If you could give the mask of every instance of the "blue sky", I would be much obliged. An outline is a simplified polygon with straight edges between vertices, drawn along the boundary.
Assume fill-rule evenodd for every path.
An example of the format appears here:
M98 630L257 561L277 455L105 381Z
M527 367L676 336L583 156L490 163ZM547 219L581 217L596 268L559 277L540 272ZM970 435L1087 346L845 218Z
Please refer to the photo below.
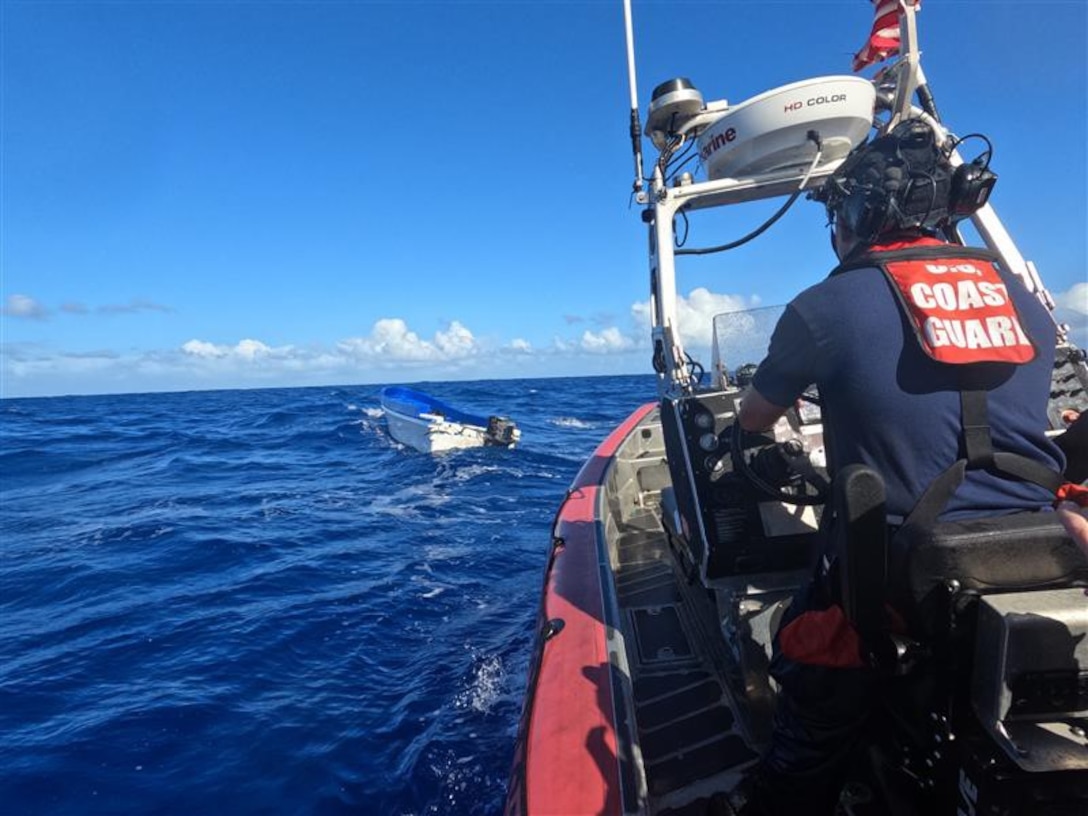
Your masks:
M633 173L627 129L628 88L621 0L554 2L206 2L1 0L0 396L21 396L650 372L645 229L628 201ZM1087 2L925 0L919 21L924 67L945 122L955 133L983 132L993 140L999 182L991 201L1025 256L1035 262L1082 344L1088 337ZM689 76L708 99L742 100L773 87L813 76L846 73L873 20L864 0L829 2L634 2L634 20L641 113L655 84L674 76ZM739 306L780 303L824 275L832 263L822 209L803 200L765 236L740 250L699 260L680 270L681 325L698 357L712 313ZM750 231L778 204L765 202L737 208L697 227L692 245L720 244Z

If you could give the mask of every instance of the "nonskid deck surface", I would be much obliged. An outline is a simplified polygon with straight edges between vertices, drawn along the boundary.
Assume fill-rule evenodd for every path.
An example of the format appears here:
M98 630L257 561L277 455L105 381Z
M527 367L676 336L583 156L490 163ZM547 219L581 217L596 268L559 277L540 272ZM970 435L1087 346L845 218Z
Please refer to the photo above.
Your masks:
M622 524L615 542L615 580L633 684L636 717L652 812L669 814L706 813L707 796L732 784L738 774L756 758L739 729L722 674L724 663L713 605L704 591L686 579L668 544L658 514L648 510L632 515Z

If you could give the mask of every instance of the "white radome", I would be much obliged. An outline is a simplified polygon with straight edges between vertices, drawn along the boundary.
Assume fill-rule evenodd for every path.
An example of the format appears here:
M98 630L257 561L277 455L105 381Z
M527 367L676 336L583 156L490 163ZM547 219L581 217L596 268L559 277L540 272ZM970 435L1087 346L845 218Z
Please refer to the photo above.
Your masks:
M811 130L819 134L822 164L842 159L853 147L866 140L873 123L875 90L871 82L863 78L850 76L829 76L806 80L775 88L729 108L724 114L698 136L698 148L709 179L741 178L787 170L811 164L816 153L816 143L808 137Z

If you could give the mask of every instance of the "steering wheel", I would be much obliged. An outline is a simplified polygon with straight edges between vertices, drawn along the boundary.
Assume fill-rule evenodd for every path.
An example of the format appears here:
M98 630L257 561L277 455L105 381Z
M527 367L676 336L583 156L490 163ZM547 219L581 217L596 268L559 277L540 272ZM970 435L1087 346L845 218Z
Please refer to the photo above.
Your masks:
M791 473L801 477L799 493L768 482L755 470L745 453L746 448L745 441L756 434L745 431L738 420L734 420L731 430L730 455L734 470L739 473L761 494L770 499L794 505L807 506L824 505L827 501L830 490L829 482L810 462L798 440L792 440L782 443L772 443Z

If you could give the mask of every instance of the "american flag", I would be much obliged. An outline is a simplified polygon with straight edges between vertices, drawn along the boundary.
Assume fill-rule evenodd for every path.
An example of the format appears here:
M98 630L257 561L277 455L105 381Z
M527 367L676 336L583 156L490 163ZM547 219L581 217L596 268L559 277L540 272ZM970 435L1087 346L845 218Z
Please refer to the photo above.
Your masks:
M871 0L875 8L875 18L872 30L864 47L854 56L853 71L857 72L869 65L883 60L899 51L900 43L899 12L901 0ZM919 9L922 0L902 0Z

